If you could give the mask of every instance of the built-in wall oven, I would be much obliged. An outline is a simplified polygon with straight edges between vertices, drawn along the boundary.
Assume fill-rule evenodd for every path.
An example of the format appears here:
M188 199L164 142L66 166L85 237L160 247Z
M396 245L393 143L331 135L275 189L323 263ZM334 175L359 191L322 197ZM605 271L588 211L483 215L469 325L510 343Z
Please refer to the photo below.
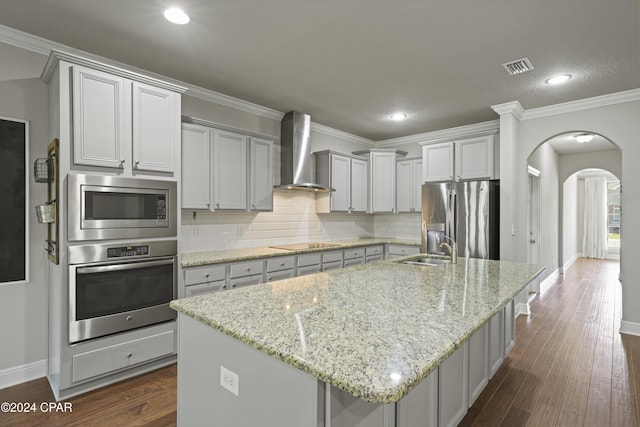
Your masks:
M177 185L175 181L167 181L84 174L68 174L68 241L77 241L134 238L176 237L177 233Z
M167 240L132 243L111 243L70 246L68 250L69 266L69 342L74 343L176 319L176 312L169 307L169 302L177 297L177 240Z

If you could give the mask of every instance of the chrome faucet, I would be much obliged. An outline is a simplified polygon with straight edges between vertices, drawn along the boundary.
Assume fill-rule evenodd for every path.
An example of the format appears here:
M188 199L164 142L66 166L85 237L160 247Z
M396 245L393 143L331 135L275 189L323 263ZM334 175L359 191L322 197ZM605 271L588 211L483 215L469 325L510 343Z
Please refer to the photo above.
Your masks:
M445 242L440 243L439 247L444 248L446 248L449 252L451 256L451 263L453 264L457 264L457 243L452 239L448 236L445 235L444 238L449 240L451 243L451 245Z

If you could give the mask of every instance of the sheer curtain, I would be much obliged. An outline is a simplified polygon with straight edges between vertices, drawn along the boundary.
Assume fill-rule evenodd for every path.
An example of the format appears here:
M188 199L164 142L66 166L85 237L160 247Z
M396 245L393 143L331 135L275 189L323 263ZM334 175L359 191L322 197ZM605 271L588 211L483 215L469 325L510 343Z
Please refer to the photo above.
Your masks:
M607 242L608 238L607 229L607 181L606 177L587 177L585 180L585 198L584 221L584 233L582 253L584 257L593 258L605 258L607 254Z

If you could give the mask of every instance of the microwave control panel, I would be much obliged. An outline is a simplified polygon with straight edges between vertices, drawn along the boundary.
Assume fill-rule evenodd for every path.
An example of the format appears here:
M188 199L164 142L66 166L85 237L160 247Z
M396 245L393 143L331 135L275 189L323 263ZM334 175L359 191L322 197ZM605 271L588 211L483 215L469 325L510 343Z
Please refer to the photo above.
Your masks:
M107 257L110 258L128 257L135 256L144 256L149 255L149 245L142 245L140 246L131 246L113 247L107 249Z
M166 219L166 200L164 196L160 196L157 200L157 219L161 219L162 220Z

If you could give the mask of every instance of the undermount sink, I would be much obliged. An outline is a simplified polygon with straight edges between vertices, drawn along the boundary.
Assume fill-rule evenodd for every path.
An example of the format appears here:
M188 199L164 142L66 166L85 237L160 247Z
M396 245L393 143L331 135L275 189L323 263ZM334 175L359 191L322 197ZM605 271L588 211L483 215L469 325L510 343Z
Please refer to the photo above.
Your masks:
M450 259L438 258L434 258L422 255L419 256L401 261L399 261L405 264L425 266L436 266L444 264L448 264L451 263Z

